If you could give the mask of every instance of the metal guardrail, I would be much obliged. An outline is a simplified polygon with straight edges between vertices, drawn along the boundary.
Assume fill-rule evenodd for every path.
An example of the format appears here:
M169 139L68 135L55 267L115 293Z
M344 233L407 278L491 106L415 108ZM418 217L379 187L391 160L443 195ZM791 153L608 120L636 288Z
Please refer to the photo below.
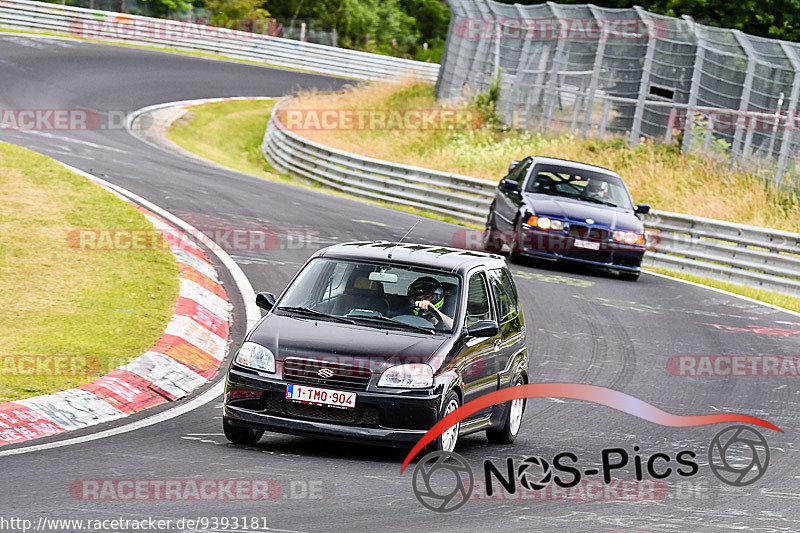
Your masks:
M480 225L484 224L496 187L496 182L375 159L321 145L288 130L278 119L281 103L274 106L264 137L262 149L267 160L280 171L314 181L334 189L367 199L380 200L421 209ZM800 297L800 234L739 224L675 213L652 210L650 214L642 216L648 235L648 251L645 255L645 265L773 291Z
M439 65L311 43L180 21L94 10L56 4L19 0L0 0L0 27L23 30L46 31L99 40L171 48L184 51L214 53L230 58L253 61L364 80L390 79L400 77L415 78L434 83L438 75Z
M289 130L280 122L278 114L280 103L274 106L265 134L262 149L267 159L278 170L312 180L337 190L368 199L386 201L432 212L476 224L482 224L485 220L496 183L491 181L375 159L331 148L304 138Z

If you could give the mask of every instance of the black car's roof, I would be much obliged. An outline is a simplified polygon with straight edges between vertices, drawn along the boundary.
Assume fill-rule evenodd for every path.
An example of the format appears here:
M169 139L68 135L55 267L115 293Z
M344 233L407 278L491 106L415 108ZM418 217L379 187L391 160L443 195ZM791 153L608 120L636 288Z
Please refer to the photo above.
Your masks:
M503 256L483 252L466 250L422 244L404 243L399 244L385 241L378 242L353 242L334 245L318 251L313 257L323 257L343 259L373 261L426 268L458 273L464 273L478 266L485 265L491 268L498 268L506 265Z
M550 157L538 156L531 156L534 164L543 163L569 167L584 171L594 171L619 177L618 173L610 169L586 163Z

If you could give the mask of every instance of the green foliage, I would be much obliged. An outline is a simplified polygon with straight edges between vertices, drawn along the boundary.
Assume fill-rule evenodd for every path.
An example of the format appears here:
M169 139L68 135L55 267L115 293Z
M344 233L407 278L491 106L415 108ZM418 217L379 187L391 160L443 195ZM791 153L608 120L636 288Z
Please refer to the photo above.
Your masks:
M498 70L497 76L490 81L489 87L485 92L477 94L472 103L473 106L484 115L486 125L495 130L501 130L506 128L503 122L497 112L497 105L500 94L500 83L501 69Z
M203 0L205 8L209 10L213 13L212 19L217 23L225 26L227 21L244 19L255 20L267 20L271 18L269 11L265 8L266 0Z
M749 34L798 42L800 38L800 0L745 0L738 2L732 2L728 0L597 0L591 3L601 7L626 8L641 5L645 10L669 16L678 17L688 14L700 23L718 27L738 29ZM499 0L506 3L539 4L540 0ZM587 0L559 0L564 4L584 4Z
M297 21L318 21L322 29L335 28L340 46L425 60L436 61L440 59L449 21L449 9L438 0L269 0L268 9L283 25L291 25ZM422 42L428 42L428 50L423 49Z

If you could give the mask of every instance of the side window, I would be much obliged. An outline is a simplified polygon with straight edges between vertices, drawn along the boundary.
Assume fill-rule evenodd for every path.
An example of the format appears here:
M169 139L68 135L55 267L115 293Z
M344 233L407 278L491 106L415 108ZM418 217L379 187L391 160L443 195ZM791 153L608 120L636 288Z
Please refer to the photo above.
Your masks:
M491 310L485 277L483 273L477 273L470 278L468 286L466 326L469 326L481 320L491 320Z
M518 313L518 304L516 295L513 284L507 272L503 269L494 269L489 272L489 277L492 288L494 302L499 316L499 323L502 324L516 317Z

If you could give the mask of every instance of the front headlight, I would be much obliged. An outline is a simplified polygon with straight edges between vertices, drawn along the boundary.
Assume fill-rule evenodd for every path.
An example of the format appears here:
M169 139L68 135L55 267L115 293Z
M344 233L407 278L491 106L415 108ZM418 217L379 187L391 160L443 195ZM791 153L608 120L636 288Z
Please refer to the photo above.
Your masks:
M244 342L235 357L235 362L243 366L271 373L275 373L275 358L273 353L268 348L252 342Z
M560 231L564 229L564 221L552 219L548 217L544 217L530 216L526 222L530 226L537 227L541 229L547 230L551 230Z
M622 242L631 245L637 244L640 245L645 245L645 237L644 233L633 232L629 231L613 231L612 237L615 241Z
M391 367L384 371L379 380L378 387L408 388L427 388L433 386L433 371L432 367L426 364L404 364Z

